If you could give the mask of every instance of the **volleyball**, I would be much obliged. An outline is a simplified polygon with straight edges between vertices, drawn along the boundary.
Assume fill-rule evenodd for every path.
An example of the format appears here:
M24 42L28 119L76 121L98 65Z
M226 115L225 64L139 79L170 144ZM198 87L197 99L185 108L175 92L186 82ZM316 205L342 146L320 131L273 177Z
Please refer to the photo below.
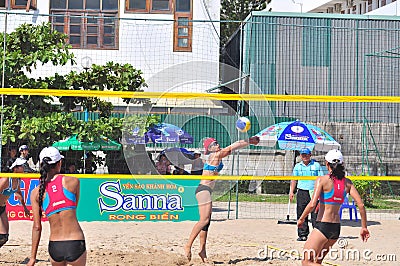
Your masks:
M245 117L240 117L236 122L236 127L240 132L244 132L243 133L248 131L251 127L251 123L249 119Z

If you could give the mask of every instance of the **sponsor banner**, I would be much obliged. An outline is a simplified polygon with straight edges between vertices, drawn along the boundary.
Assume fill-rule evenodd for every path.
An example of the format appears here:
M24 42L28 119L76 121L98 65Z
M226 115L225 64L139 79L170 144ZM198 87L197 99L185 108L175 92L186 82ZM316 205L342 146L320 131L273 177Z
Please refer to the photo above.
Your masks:
M78 210L78 219L81 221L174 221L195 220L199 219L197 202L195 196L195 190L199 182L195 180L139 180L131 179L115 180L93 179L81 179L81 192Z
M15 194L11 195L8 201L6 206L6 210L9 221L18 220L32 220L33 218L32 213L31 202L30 198L32 190L39 185L39 180L35 179L21 178L20 187L22 195L26 203L27 208L30 210L30 215L29 217L25 216L24 211L24 209L22 205L15 195Z
M196 180L145 180L125 179L121 180L115 179L111 180L103 179L80 179L80 198L77 211L78 221L173 221L198 220L199 216L197 202L195 196L195 190L200 181ZM32 214L30 196L33 189L39 185L39 179L21 179L21 191L26 203L27 207L31 212L30 218L25 216L23 208L21 204L14 195L9 198L6 209L9 220L32 220Z

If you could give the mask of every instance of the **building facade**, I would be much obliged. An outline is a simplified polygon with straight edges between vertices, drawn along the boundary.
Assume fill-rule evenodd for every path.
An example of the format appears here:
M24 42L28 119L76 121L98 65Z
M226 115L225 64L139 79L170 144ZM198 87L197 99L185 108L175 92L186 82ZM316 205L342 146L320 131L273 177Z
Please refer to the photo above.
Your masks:
M39 68L31 75L38 76L49 76L55 73L66 74L73 70L80 71L90 68L92 64L102 65L110 61L117 63L128 63L141 70L146 81L153 79L153 83L149 84L148 91L164 91L172 89L165 86L166 80L159 80L166 76L162 75L156 83L154 76L170 68L176 68L169 72L169 86L177 87L173 80L180 82L182 76L186 76L193 72L202 73L202 78L210 81L214 85L218 83L218 67L212 69L206 64L186 64L190 62L207 62L212 65L218 63L219 57L219 25L215 21L219 21L220 13L220 1L166 0L49 0L45 1L29 0L5 0L0 2L0 30L10 32L23 23L38 24L44 22L50 22L53 29L68 34L68 41L76 58L76 65L69 65L61 67L55 67L49 64ZM208 89L186 84L185 90L193 86L199 90ZM186 67L176 67L182 64Z
M362 14L373 15L389 15L394 16L400 15L400 8L397 0L317 0L313 1L301 0L272 0L266 9L275 12L289 12L312 13L320 13L343 14L353 14L358 15Z

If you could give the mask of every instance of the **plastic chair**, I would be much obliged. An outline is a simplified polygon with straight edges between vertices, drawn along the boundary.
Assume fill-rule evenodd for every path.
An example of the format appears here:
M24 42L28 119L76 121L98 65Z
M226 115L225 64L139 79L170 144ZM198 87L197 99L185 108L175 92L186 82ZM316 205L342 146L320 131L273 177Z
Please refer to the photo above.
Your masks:
M355 221L358 221L357 209L357 205L356 207L355 203L353 199L351 204L349 203L348 194L347 194L345 198L343 203L340 208L340 218L342 221L342 213L343 209L348 208L349 210L350 220L353 220L353 209L354 211L355 217Z

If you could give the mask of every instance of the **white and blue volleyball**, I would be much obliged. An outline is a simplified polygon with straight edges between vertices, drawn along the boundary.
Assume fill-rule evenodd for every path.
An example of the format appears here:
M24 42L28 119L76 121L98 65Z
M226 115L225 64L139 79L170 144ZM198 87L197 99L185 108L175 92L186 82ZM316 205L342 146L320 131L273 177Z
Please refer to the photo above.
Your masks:
M247 132L251 127L251 123L249 119L245 117L240 117L236 122L236 126L237 130L243 133Z

